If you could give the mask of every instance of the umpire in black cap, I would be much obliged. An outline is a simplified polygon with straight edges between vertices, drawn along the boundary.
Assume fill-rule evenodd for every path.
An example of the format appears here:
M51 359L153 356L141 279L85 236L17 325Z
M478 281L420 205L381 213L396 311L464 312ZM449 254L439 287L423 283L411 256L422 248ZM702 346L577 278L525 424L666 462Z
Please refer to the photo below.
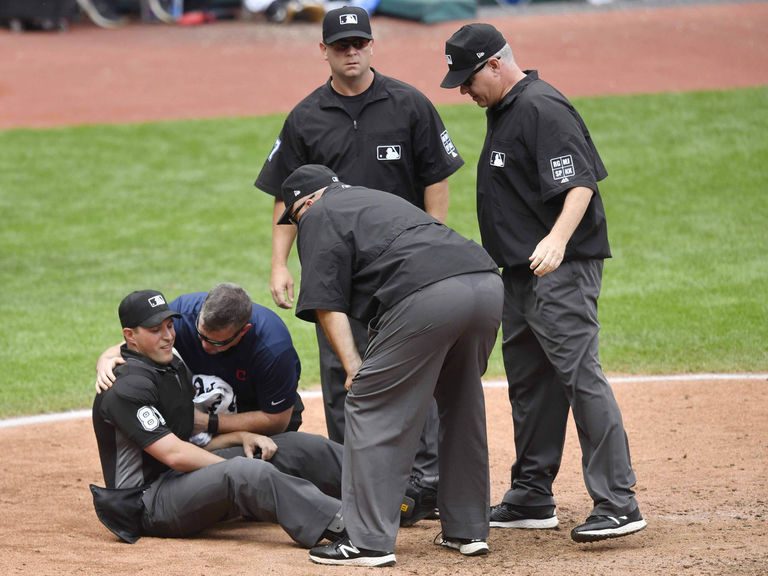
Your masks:
M488 552L489 476L482 379L501 319L503 292L497 267L481 247L400 197L357 186L345 186L328 167L307 164L294 171L284 182L282 192L286 210L278 221L298 225L298 248L302 269L296 316L308 321L319 322L347 372L346 424L342 476L342 507L348 538L329 546L312 548L310 558L317 563L374 566L392 565L402 499L425 420L434 396L440 417L439 460L441 482L438 497L443 538L439 543L471 557ZM352 339L349 317L368 323L371 340L362 359Z
M533 70L520 70L502 34L490 24L475 23L463 26L446 41L445 49L448 71L441 85L447 88L457 88L487 110L487 132L477 169L477 214L483 245L503 272L505 291L502 350L513 414L516 459L511 471L511 487L490 513L490 527L550 529L559 525L552 487L561 462L568 417L572 409L580 440L585 484L594 504L587 520L570 532L576 542L589 542L628 535L646 528L633 489L635 478L620 409L599 362L597 304L600 291L604 259L610 256L605 213L598 183L608 175L586 125L571 103Z

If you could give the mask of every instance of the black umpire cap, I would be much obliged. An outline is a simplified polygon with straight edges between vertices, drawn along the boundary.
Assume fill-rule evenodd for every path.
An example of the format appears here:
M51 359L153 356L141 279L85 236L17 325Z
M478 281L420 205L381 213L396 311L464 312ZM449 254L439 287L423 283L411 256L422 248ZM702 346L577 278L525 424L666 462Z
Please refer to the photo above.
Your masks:
M474 23L463 26L446 41L445 52L449 70L440 86L444 88L456 88L465 82L472 74L477 66L487 61L506 45L506 41L501 33L493 25L482 23Z
M278 220L276 224L290 224L289 215L295 202L304 197L310 195L318 190L327 186L335 182L339 182L337 175L330 169L325 166L317 164L306 164L293 171L283 182L281 192L286 208L284 212Z
M155 327L169 317L181 318L181 315L171 310L161 292L153 290L142 290L133 292L122 300L119 306L119 317L123 328L148 327Z
M372 39L372 36L369 16L366 10L360 7L350 6L343 7L328 11L325 15L322 28L324 44L330 44L341 39L353 37L359 38Z

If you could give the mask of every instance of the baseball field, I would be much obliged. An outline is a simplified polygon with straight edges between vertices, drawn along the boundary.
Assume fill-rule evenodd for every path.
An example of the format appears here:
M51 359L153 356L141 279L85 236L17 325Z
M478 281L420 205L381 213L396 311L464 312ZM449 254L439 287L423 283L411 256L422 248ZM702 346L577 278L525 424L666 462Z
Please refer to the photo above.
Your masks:
M0 33L0 430L0 574L330 574L341 570L316 566L278 527L239 521L221 525L190 540L141 539L136 545L121 545L95 518L87 485L102 482L95 441L88 418L20 423L8 418L89 408L92 397L93 365L100 350L120 340L115 306L128 291L152 286L171 298L227 280L243 284L255 300L269 306L270 199L251 186L288 110L328 75L317 48L317 24L272 26L256 21L231 21L190 28L138 23L109 31L78 23L67 33ZM588 546L572 543L567 532L587 516L590 505L581 477L578 441L571 425L561 472L555 485L561 528L553 531L491 531L489 556L471 560L432 545L440 525L430 520L400 531L393 574L768 574L768 248L766 187L768 183L768 4L706 2L663 6L639 1L596 8L563 5L487 11L483 14L508 37L521 68L533 68L571 98L584 116L610 173L603 188L614 258L606 264L601 303L601 358L623 412L638 480L638 498L649 528L634 537ZM443 42L462 22L430 26L376 16L374 67L421 88L437 105L467 165L453 177L449 224L477 240L474 210L474 169L484 132L484 113L438 85L444 73ZM486 390L493 502L503 495L514 455L509 404L503 386ZM313 329L281 310L301 356L307 408L304 431L324 433ZM504 372L497 350L492 358L488 381L498 381Z

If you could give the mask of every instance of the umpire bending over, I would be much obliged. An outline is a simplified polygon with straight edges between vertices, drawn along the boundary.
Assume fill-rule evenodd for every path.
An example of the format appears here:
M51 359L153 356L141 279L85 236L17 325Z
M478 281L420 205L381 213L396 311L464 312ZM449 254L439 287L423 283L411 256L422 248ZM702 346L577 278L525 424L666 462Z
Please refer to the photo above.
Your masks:
M513 411L516 458L511 474L511 488L491 513L491 527L552 528L558 525L552 488L561 460L569 411L572 407L581 446L584 481L595 506L586 522L570 532L577 543L622 536L645 528L632 488L635 480L620 410L599 363L597 306L604 258L610 257L605 215L597 183L608 175L582 119L566 98L532 71L522 72L503 36L492 25L475 23L462 27L445 43L449 71L440 86L459 89L487 111L487 134L477 169L477 210L483 245L502 269L505 289L502 349Z
M349 187L339 182L334 172L322 165L306 165L295 170L283 183L282 192L286 208L278 224L298 224L298 249L302 270L296 315L304 320L318 321L341 360L347 375L346 422L342 479L342 511L349 537L329 546L312 548L310 558L317 563L374 566L392 565L402 497L432 399L436 399L440 421L438 502L443 534L442 545L472 556L488 552L489 479L484 400L481 380L500 325L503 297L502 282L495 264L480 246L465 238L402 198L363 187ZM368 323L370 340L362 360L352 338L349 317Z

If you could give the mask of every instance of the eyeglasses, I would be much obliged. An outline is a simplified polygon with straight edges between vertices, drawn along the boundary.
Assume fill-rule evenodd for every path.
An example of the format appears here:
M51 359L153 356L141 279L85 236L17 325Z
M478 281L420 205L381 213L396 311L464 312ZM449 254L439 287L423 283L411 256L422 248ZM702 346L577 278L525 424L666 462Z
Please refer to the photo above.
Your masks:
M486 65L488 61L487 59L486 61L482 63L479 67L473 70L473 71L467 79L461 85L468 88L472 86L473 81L473 77L483 69Z
M206 336L200 331L199 326L199 314L195 323L196 332L200 339L215 347L222 347L227 345L233 342L240 334L242 330L247 324L245 324L239 329L229 338L220 341L211 339Z
M347 39L343 39L327 45L337 52L346 52L351 46L356 50L360 50L368 46L371 40L363 38L349 38Z
M293 211L288 215L288 219L292 224L298 225L298 220L297 222L296 217L302 208L306 204L306 200L303 202ZM314 198L315 194L313 194L309 196L308 195L307 200Z

